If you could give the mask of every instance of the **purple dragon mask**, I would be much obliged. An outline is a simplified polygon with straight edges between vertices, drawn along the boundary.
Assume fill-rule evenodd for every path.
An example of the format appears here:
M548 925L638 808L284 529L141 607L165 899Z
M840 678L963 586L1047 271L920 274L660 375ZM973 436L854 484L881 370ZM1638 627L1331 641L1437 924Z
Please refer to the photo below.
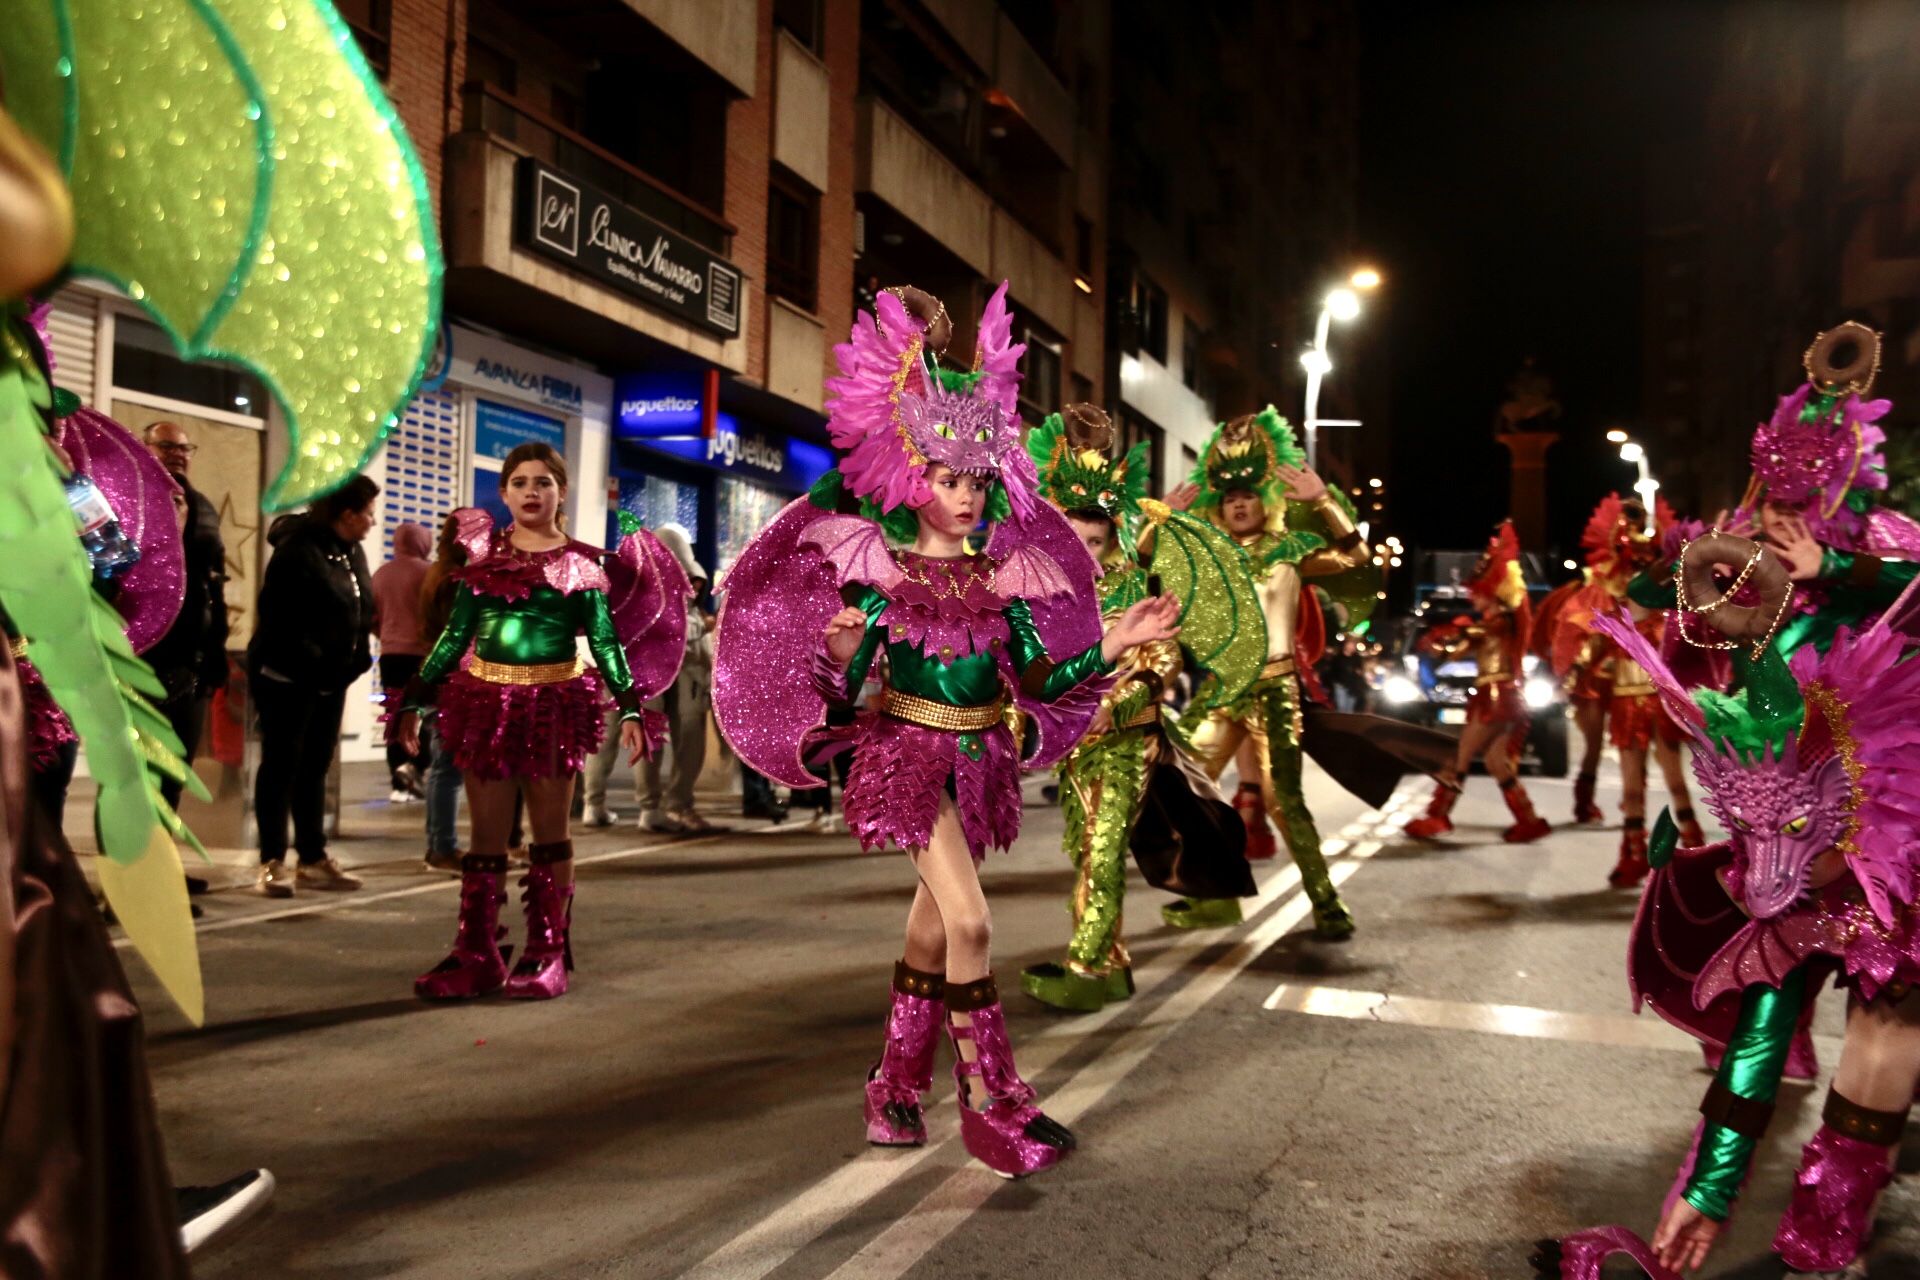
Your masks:
M829 437L844 455L839 468L849 492L886 510L920 507L933 498L925 473L936 462L959 472L997 478L1005 488L1016 518L1024 519L1032 510L1038 477L1022 443L1018 417L1019 361L1027 348L1011 342L1012 318L1006 306L1007 283L1003 282L984 309L977 334L975 369L969 374L943 370L932 364L926 348L928 325L892 293L880 294L873 313L858 313L849 341L834 348L839 375L826 381Z
M1901 629L1913 597L1912 591L1863 633L1841 630L1825 656L1807 645L1787 664L1771 648L1751 664L1740 660L1743 689L1735 696L1702 689L1689 694L1650 645L1623 618L1601 617L1595 623L1651 674L1668 715L1694 739L1693 770L1728 835L1732 859L1726 888L1753 918L1781 916L1809 894L1816 861L1829 850L1838 850L1878 919L1888 927L1914 896L1913 848L1920 837L1920 661L1904 661L1909 643Z

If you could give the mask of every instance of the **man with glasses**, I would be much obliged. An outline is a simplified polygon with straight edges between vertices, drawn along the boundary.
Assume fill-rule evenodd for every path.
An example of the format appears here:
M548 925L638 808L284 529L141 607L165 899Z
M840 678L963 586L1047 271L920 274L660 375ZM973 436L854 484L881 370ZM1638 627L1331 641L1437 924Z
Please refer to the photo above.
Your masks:
M225 560L218 513L211 501L192 486L189 475L196 446L181 425L168 421L156 421L147 427L142 436L149 449L179 484L187 503L183 533L185 576L182 606L173 626L145 655L167 691L161 709L180 738L187 762L194 758L212 693L227 682L228 615L224 598ZM161 784L165 799L177 809L182 786L170 780ZM205 883L189 877L189 886L203 891Z

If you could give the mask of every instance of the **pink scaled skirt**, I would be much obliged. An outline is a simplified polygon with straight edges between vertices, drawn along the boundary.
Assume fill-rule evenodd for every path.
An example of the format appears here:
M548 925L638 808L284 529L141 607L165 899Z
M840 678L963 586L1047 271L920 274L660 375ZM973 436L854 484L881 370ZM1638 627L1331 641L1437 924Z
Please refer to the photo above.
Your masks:
M458 670L447 679L438 696L437 726L461 772L482 779L565 777L577 773L602 744L608 703L598 672L589 669L578 676L558 683L525 685L490 683Z
M1021 817L1019 771L1011 735L1003 725L970 735L924 727L880 713L866 713L850 726L854 752L843 799L847 824L866 850L892 844L906 851L927 848L943 797L951 793L971 855L977 863L989 849L1006 850L1018 836ZM979 742L977 760L961 747L963 735Z

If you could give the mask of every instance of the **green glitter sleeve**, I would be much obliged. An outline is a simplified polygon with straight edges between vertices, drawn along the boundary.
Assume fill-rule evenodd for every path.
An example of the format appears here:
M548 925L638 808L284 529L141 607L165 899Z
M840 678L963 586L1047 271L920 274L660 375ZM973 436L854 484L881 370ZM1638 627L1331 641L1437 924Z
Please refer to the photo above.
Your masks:
M1778 989L1755 984L1743 994L1738 1022L1716 1076L1716 1084L1739 1098L1767 1104L1773 1103L1805 998L1806 971L1803 967L1790 975ZM1746 1174L1758 1139L1709 1120L1703 1128L1694 1170L1683 1193L1688 1203L1714 1221L1726 1221Z

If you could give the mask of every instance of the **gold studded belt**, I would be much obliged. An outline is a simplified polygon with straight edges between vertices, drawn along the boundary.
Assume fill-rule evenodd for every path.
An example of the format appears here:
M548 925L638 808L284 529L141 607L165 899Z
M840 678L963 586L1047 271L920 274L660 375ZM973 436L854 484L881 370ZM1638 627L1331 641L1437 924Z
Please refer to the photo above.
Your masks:
M1270 678L1284 676L1290 676L1296 674L1295 659L1290 656L1282 656L1268 661L1261 670L1261 678Z
M585 668L577 655L569 661L538 664L520 664L498 663L474 657L466 669L468 674L477 679L491 683L505 685L539 685L560 683L579 677Z
M1612 691L1612 695L1617 698L1624 698L1656 695L1657 689L1652 683L1637 683L1629 685L1615 687Z
M883 710L888 715L903 721L932 729L955 732L979 732L1003 722L1004 699L998 698L987 705L957 706L923 698L887 686L884 692Z

